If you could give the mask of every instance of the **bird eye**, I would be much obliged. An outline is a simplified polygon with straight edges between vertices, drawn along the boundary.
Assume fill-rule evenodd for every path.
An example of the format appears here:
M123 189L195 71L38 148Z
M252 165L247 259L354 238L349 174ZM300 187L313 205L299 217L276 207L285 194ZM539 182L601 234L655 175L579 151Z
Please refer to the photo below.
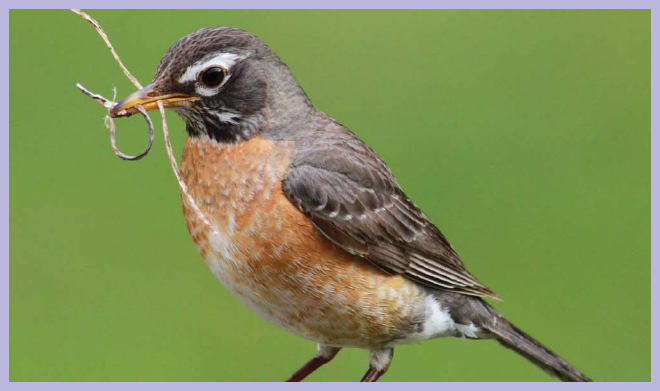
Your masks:
M218 86L222 83L225 78L225 69L218 67L211 67L202 72L200 76L200 82L207 87L213 88Z

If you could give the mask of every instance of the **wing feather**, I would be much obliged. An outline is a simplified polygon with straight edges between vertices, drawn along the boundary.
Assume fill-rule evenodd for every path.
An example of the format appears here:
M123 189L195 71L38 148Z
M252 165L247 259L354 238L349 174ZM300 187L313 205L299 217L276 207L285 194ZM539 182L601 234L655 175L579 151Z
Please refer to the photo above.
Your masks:
M420 283L434 288L499 299L497 295L469 273L458 256L445 237L420 209L405 195L389 169L380 157L349 131L342 127L297 141L298 151L283 182L283 189L287 197L305 213L325 236L348 252L364 257L386 271L403 275Z

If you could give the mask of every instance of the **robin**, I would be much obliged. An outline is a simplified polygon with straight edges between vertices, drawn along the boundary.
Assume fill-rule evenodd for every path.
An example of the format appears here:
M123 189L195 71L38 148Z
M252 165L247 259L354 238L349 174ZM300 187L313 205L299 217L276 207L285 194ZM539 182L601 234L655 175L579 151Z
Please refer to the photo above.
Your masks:
M298 382L335 357L343 346L370 350L369 368L361 381L375 381L389 369L395 346L444 337L496 340L563 381L590 381L585 375L504 318L482 298L500 299L495 293L471 275L445 237L402 190L385 162L353 133L324 112L317 110L283 61L265 43L246 31L225 27L200 29L178 40L162 58L152 83L118 103L110 113L114 118L137 113L137 104L148 110L156 108L158 100L185 119L187 134L180 170L192 198L182 197L183 211L191 237L213 274L245 305L271 323L319 344L316 355L286 380Z

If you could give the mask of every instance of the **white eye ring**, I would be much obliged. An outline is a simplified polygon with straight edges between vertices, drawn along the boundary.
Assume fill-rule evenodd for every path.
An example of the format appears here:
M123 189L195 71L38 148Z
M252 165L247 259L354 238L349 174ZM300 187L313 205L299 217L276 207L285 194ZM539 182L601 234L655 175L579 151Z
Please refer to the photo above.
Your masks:
M215 68L219 68L223 69L224 77L222 81L218 86L210 87L204 84L201 80L203 74L206 70L200 73L198 80L195 84L195 91L200 95L208 97L211 96L216 95L221 88L227 83L231 76L224 68L220 67L211 67L207 69Z
M212 66L207 68L200 73L198 77L198 82L205 87L214 89L220 87L225 84L225 81L228 75L227 71L224 67L220 66Z
M185 84L197 80L202 70L205 70L211 67L220 67L228 71L238 61L247 57L247 55L243 56L232 53L223 53L221 52L204 58L189 66L181 76L177 80L179 84Z

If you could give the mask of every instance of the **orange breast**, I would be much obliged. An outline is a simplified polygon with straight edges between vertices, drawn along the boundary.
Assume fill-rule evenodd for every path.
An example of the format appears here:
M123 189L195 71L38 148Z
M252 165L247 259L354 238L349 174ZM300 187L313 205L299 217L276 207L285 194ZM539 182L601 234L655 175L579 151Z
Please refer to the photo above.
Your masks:
M334 346L379 347L410 332L419 322L419 308L409 304L423 299L424 291L406 279L382 272L367 261L349 254L326 239L300 211L283 194L281 184L293 157L294 145L256 137L248 141L229 145L202 138L188 138L184 150L181 167L183 177L195 202L210 224L206 225L184 198L183 205L186 221L193 240L213 273L244 304L266 319L287 330L314 341Z

